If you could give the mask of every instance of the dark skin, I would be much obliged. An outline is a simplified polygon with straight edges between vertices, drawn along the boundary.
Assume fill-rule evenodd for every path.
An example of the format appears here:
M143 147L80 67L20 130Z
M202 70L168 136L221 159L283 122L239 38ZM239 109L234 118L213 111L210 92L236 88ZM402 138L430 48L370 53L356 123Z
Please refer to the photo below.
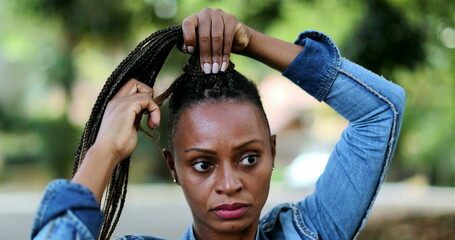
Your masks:
M173 152L165 152L170 171L181 185L193 213L195 234L200 239L254 239L261 210L267 198L275 150L275 137L270 135L264 118L254 106L246 102L224 101L194 106L183 113L177 127L174 141ZM199 13L192 15L185 19L182 24L185 46L183 50L189 52L199 49L201 58L201 68L208 73L216 73L227 68L231 52L238 53L255 59L282 72L301 51L303 47L279 40L260 33L240 22L232 15L226 13L219 9L205 9ZM154 128L160 124L160 109L153 100L153 89L133 78L121 88L107 106L96 142L88 151L80 167L72 180L90 189L100 201L114 168L119 162L132 154L137 144L137 131L134 120L145 110L149 113L148 126ZM213 206L222 203L232 203L234 200L247 205L245 212L240 218L225 220L214 214ZM183 122L186 126L191 125L191 135L179 127ZM210 167L208 172L202 173L195 170L206 165Z
M220 102L199 104L184 111L177 125L172 152L164 151L172 174L182 187L193 214L195 232L198 239L254 239L261 211L267 199L275 154L275 136L271 136L263 116L252 103L224 100ZM248 205L245 214L238 218L226 220L216 215L213 210L217 205L239 203Z

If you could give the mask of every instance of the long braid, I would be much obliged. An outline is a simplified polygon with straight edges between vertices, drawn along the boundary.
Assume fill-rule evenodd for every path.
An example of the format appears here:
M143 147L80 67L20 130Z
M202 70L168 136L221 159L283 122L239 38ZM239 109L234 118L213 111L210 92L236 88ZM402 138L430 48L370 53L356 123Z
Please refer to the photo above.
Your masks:
M180 26L174 26L169 28L157 31L138 44L136 48L120 63L107 80L100 93L94 105L89 119L84 129L77 151L73 168L73 177L83 160L87 151L94 143L100 127L103 114L108 103L123 85L131 78L135 78L153 88L155 80L163 65L166 58L174 45L182 43L182 31ZM113 232L121 214L124 204L127 190L129 163L130 165L130 157L129 156L117 165L110 179L105 196L103 210L106 216L98 239L109 239Z
M152 34L137 45L135 49L131 52L129 54L116 68L106 82L101 91L95 103L90 116L89 120L86 125L80 142L78 148L76 155L76 159L74 163L72 175L74 175L80 163L85 156L85 151L82 151L82 149L89 149L86 145L89 139L89 133L92 132L93 126L93 122L99 121L99 117L103 114L92 114L99 112L102 104L102 102L106 100L106 93L110 90L114 90L112 86L112 82L120 82L116 81L119 77L120 73L126 69L126 67L132 63L136 62L138 52L142 50L146 44L159 35L164 31L169 29L163 29Z
M85 128L79 144L73 170L74 175L84 158L87 151L94 143L101 124L101 120L107 104L122 86L131 78L135 78L153 88L156 78L173 46L182 43L183 34L180 26L174 26L154 33L139 44L119 65L107 80L97 99ZM199 56L192 56L184 69L184 73L172 83L169 88L153 100L160 106L167 98L171 96L169 107L168 141L172 140L177 123L183 110L192 105L200 102L227 99L232 99L249 102L255 105L263 115L268 127L267 118L263 109L258 90L254 83L248 80L234 69L234 64L230 63L225 73L205 75L200 67ZM109 239L117 224L124 205L127 189L130 158L129 156L116 166L109 182L105 195L103 209L106 216L98 239ZM172 148L172 142L168 142L168 147ZM138 124L138 131L144 131ZM150 133L144 132L149 136L153 137Z

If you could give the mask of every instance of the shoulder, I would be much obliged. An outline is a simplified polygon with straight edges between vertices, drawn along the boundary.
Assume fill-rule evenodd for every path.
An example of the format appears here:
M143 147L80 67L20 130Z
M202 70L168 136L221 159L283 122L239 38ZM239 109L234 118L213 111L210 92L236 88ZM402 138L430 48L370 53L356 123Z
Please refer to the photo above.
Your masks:
M302 213L302 211L298 205L293 203L284 203L275 207L266 214L260 221L258 229L258 233L259 239L281 239L292 234L295 239L308 239L315 240L319 239L317 234L304 220Z

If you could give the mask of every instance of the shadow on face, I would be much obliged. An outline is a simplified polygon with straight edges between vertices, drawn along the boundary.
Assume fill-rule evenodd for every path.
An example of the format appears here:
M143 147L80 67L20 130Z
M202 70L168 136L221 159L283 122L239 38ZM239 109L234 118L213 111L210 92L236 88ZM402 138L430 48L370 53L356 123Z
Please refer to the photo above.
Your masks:
M232 232L237 232L255 230L260 216L260 212L266 201L268 194L275 152L275 136L271 136L265 117L256 106L245 101L227 100L216 101L201 103L184 110L177 124L173 141L173 151L165 153L171 173L182 187L193 214L195 231Z

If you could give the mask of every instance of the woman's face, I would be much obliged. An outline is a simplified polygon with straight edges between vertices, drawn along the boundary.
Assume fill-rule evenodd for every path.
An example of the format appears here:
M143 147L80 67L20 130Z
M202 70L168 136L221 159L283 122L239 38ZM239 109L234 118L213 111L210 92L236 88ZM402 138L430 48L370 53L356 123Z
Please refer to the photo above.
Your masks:
M192 210L196 232L203 231L208 231L220 233L232 233L256 229L260 214L268 195L275 152L275 136L271 137L264 118L259 111L257 107L249 103L225 100L214 103L201 103L184 111L177 125L173 141L175 150L167 156L172 173L182 187L187 200Z

